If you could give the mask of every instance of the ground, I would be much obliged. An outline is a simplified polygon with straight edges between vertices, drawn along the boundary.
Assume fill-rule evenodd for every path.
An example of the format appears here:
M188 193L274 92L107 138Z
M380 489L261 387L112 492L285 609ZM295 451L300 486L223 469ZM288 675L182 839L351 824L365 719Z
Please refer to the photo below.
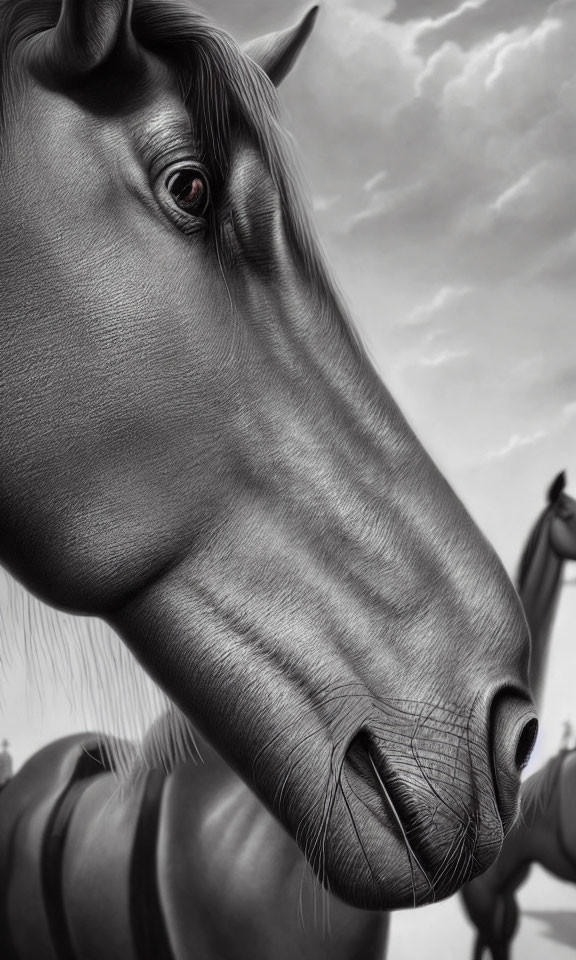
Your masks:
M519 895L523 913L511 960L573 960L576 956L576 888L572 885L559 882L535 866L529 880ZM458 897L442 903L415 911L398 912L393 918L388 960L416 960L421 957L430 960L471 960L473 939L472 930L465 917Z

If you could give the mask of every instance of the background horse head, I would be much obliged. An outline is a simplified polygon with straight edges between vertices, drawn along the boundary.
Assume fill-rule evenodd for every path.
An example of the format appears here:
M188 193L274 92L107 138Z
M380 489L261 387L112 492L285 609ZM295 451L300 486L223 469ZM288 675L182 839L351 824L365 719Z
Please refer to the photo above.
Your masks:
M539 705L542 695L552 626L561 587L563 566L567 560L576 560L576 501L565 492L566 474L561 472L555 479L548 492L546 507L539 516L530 534L520 562L517 583L519 594L527 617L531 638L530 683L533 698Z
M295 836L323 882L352 903L373 907L400 906L446 895L492 860L515 813L519 774L536 732L527 685L528 642L522 610L499 562L406 424L369 363L332 286L305 214L285 135L278 123L275 89L311 30L313 11L293 30L258 41L245 52L197 13L164 0L3 0L0 5L2 96L0 245L2 321L0 433L0 539L3 561L33 592L63 609L98 615L114 626L146 668Z

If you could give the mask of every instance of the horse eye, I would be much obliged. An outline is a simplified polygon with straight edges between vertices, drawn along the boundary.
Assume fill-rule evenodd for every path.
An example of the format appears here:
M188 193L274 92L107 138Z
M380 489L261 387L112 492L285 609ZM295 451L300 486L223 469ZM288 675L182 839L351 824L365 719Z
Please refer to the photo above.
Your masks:
M209 204L209 190L207 181L203 174L193 167L186 167L171 173L166 182L166 187L173 200L182 211L193 216L201 217L205 214Z

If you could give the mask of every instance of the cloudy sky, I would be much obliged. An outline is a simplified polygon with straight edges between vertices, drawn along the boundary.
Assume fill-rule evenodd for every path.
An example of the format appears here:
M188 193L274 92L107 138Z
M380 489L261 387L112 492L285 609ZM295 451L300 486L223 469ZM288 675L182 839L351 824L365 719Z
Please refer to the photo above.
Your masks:
M428 447L512 572L529 528L542 505L544 490L558 471L566 467L576 489L576 343L573 314L576 294L576 0L397 0L324 0L314 35L282 91L287 120L301 151L319 229L335 272L383 376ZM2 731L13 743L18 761L43 741L79 724L78 714L62 690L49 692L45 712L24 705L37 700L35 689L26 694L21 666L8 667ZM576 587L566 586L557 624L544 716L543 753L556 749L563 716L576 717L572 678L576 675ZM205 0L209 13L241 39L291 24L304 9L290 0ZM24 629L13 622L4 608L9 630Z

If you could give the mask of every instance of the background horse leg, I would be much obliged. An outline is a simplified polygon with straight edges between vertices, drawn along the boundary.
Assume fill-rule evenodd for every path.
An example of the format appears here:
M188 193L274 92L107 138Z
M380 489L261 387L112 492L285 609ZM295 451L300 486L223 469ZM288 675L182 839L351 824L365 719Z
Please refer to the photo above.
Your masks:
M498 924L496 928L494 940L490 947L493 960L510 960L511 945L517 930L519 919L519 909L515 898L512 893L503 895L499 900L498 907Z
M485 951L486 943L482 938L480 934L478 934L475 941L473 952L473 956L472 960L482 960Z
M509 960L511 944L516 934L518 928L520 915L518 905L514 896L511 894L506 897L504 911L502 944L505 951L502 955L502 960Z

